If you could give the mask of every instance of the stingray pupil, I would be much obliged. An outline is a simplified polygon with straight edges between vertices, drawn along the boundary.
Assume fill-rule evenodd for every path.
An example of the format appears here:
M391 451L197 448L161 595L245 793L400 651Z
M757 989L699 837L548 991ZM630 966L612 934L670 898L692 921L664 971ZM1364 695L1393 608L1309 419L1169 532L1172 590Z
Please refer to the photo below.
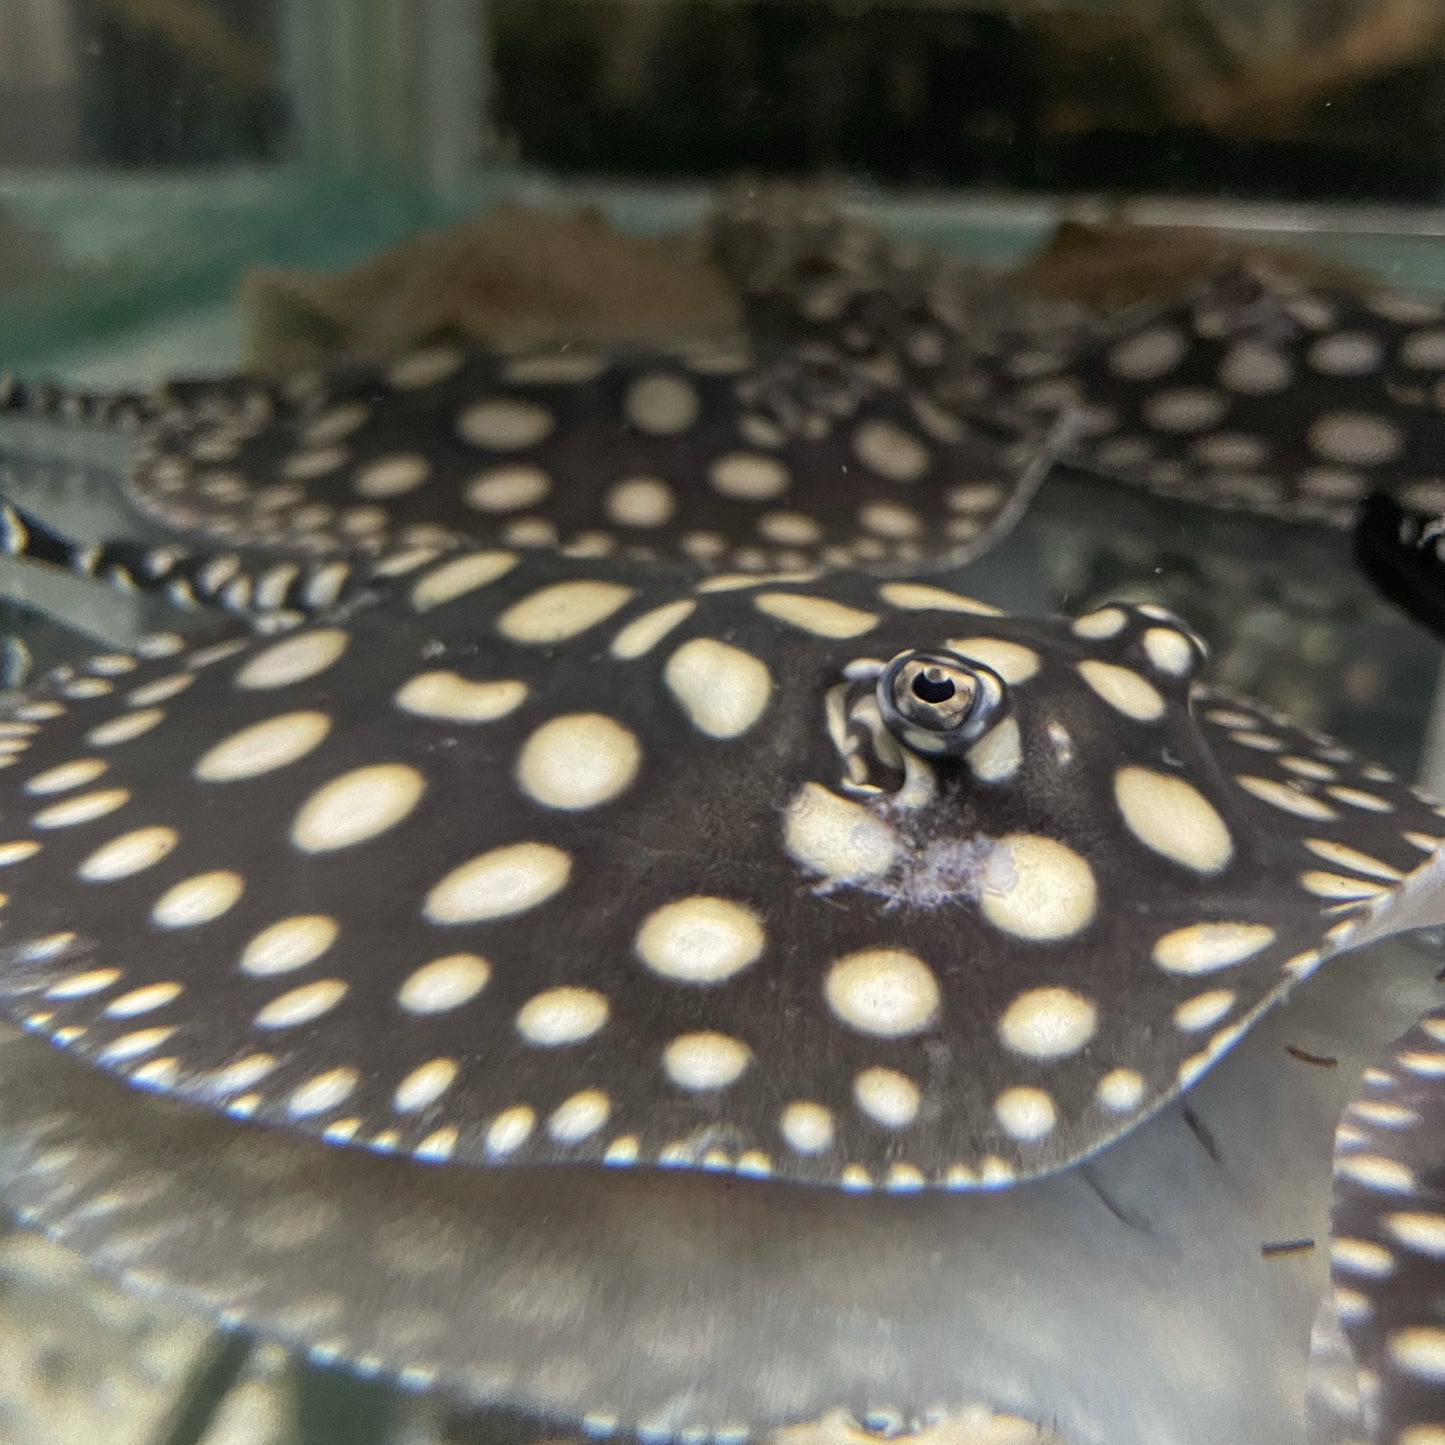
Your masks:
M953 697L956 691L955 684L937 668L932 668L925 672L916 673L912 683L912 688L916 696L925 702L933 704L942 703Z

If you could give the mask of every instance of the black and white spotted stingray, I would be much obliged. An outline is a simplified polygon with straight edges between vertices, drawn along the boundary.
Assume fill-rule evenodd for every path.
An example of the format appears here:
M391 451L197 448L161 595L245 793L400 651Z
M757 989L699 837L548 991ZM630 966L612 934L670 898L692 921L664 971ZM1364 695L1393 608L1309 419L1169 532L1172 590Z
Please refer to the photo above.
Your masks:
M753 368L718 393L677 359L501 367L488 353L433 346L388 375L359 374L297 398L221 389L163 415L131 489L168 520L235 543L227 552L75 549L9 514L10 548L257 611L323 614L280 641L239 639L190 651L166 639L74 669L22 703L6 728L4 986L10 1015L134 1083L331 1141L459 1164L665 1165L871 1190L986 1189L1047 1173L1094 1154L1203 1073L1291 983L1367 936L1427 921L1442 815L1383 770L1261 708L1206 690L1199 644L1179 620L1152 608L1105 607L1078 619L1011 619L940 578L924 582L848 569L946 566L977 549L1035 459L984 440L916 395L829 359L822 375ZM458 513L493 545L460 544Z

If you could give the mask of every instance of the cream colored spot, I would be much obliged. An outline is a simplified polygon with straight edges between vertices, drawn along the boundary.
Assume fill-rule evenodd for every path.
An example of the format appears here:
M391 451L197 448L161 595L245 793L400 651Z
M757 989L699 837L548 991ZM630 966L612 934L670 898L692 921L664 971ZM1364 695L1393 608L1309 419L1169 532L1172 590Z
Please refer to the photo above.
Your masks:
M496 1116L489 1127L485 1142L486 1153L497 1158L515 1152L530 1136L535 1126L536 1118L535 1111L526 1105L518 1105L503 1111Z
M1126 614L1118 607L1107 607L1084 615L1075 619L1071 626L1071 630L1075 635L1093 640L1100 640L1110 638L1122 631L1127 621Z
M751 1061L751 1052L745 1043L719 1032L705 1031L681 1035L671 1041L664 1051L663 1062L666 1073L674 1084L689 1091L706 1091L726 1087L738 1079Z
M933 972L915 955L901 950L884 948L858 951L833 963L823 987L829 1006L840 1020L862 1033L889 1038L908 1036L928 1028L936 1019L940 1004L940 990Z
M1002 931L1030 940L1049 941L1073 936L1086 927L1094 916L1098 893L1091 868L1077 852L1048 837L1015 833L1000 839L990 853L985 868L981 909L985 918Z
M1335 1166L1335 1172L1371 1188L1386 1192L1406 1194L1414 1192L1416 1180L1410 1168L1399 1161L1378 1156L1356 1155L1340 1158Z
M344 653L349 643L349 633L339 628L323 628L293 637L265 649L250 659L236 674L235 685L248 689L267 689L287 686L310 679L331 667Z
M281 469L285 477L299 481L310 480L336 470L347 460L347 451L337 445L316 450L300 451L286 458Z
M69 976L48 988L45 993L46 998L68 999L86 997L103 991L121 978L121 970L112 968L87 971Z
M240 968L246 973L260 977L288 973L312 963L331 947L339 933L339 924L328 915L291 915L263 929L248 942L240 957Z
M469 482L464 489L463 495L466 506L490 514L508 513L530 507L541 501L549 493L552 484L549 475L540 468L520 465L508 465L484 472Z
M1435 1384L1445 1384L1445 1327L1418 1325L1394 1331L1388 1338L1388 1349L1390 1357L1397 1366L1417 1378Z
M759 520L757 527L758 533L768 540L782 546L812 546L822 538L823 530L817 521L803 513L781 511L768 513Z
M757 502L771 500L783 494L789 486L790 478L786 466L773 458L755 453L735 452L719 458L710 469L709 477L712 485L720 494L735 500Z
M784 839L788 852L799 863L835 883L865 881L886 874L897 859L900 846L893 829L860 804L838 796L815 782L803 784L790 802L785 819Z
M1307 819L1320 821L1331 820L1338 816L1334 809L1316 798L1289 785L1272 780L1249 775L1236 775L1236 782L1257 799L1281 810Z
M614 583L592 580L576 580L549 585L515 603L502 614L497 623L498 631L513 641L539 645L554 644L576 636L610 617L631 599L635 589Z
M393 364L386 373L390 386L400 390L419 390L432 386L445 379L459 369L465 359L462 351L454 345L440 344L416 350Z
M1384 886L1355 878L1318 870L1311 870L1300 876L1300 886L1317 897L1336 900L1355 900L1373 897L1385 891Z
M33 795L47 795L68 790L92 782L106 771L110 764L98 759L78 759L72 762L56 766L34 776L24 786L24 790Z
M297 1117L311 1117L327 1112L343 1103L354 1091L360 1081L358 1070L350 1068L336 1068L314 1076L297 1087L292 1093L287 1104L288 1112Z
M860 1110L882 1126L892 1129L906 1128L916 1118L921 1102L920 1090L913 1080L898 1071L881 1067L870 1067L856 1075L853 1085L854 1099Z
M1281 767L1300 776L1319 781L1333 780L1337 775L1336 770L1328 765L1309 758L1286 756L1279 759Z
M798 629L814 635L840 640L859 636L873 628L879 620L877 615L827 599L796 593L765 592L754 596L754 605L762 612Z
M445 924L473 922L511 915L534 907L557 893L568 881L572 864L568 854L548 844L526 842L501 847L474 857L448 874L428 894L423 912L431 922Z
M1377 1278L1389 1277L1395 1267L1395 1261L1390 1251L1378 1243L1346 1237L1340 1237L1331 1242L1329 1253L1332 1263L1352 1273Z
M401 1112L414 1112L426 1109L435 1103L454 1083L459 1071L456 1061L450 1058L441 1057L430 1060L416 1068L405 1077L395 1090L392 1102L393 1108Z
M1395 1239L1410 1250L1436 1258L1445 1258L1445 1215L1419 1212L1402 1212L1387 1215L1384 1222Z
M1133 380L1156 380L1174 369L1184 357L1187 347L1186 339L1176 328L1157 325L1113 345L1108 354L1108 365L1113 374Z
M1361 412L1341 411L1321 417L1309 430L1309 442L1315 452L1328 461L1357 466L1378 466L1393 460L1403 447L1403 437L1398 427L1384 417Z
M643 756L636 735L615 720L594 712L557 717L539 727L523 745L516 767L517 782L532 799L548 807L572 811L598 806L620 795L635 779Z
M416 969L403 983L397 993L398 1004L412 1014L430 1014L450 1011L468 1002L485 988L491 977L490 965L479 955L460 953L436 959Z
M204 754L193 768L195 776L205 782L226 782L247 779L293 763L317 747L330 731L331 721L325 714L315 711L298 711L277 716L245 728L218 743Z
M402 686L395 696L395 705L414 715L451 722L476 723L494 721L511 713L525 700L528 690L526 684L517 680L498 680L470 681L449 670L418 674Z
M77 869L78 876L85 880L94 882L111 881L130 876L154 865L167 856L179 844L179 835L174 829L163 826L152 826L121 835L90 854Z
M786 1105L780 1117L779 1129L786 1142L798 1153L812 1155L826 1151L832 1144L834 1136L834 1125L831 1113L826 1107L815 1102L799 1100Z
M127 789L115 788L79 795L47 807L36 814L31 821L33 827L47 829L78 825L92 821L113 812L125 804L131 796Z
M523 1005L516 1017L516 1029L528 1042L541 1047L562 1046L590 1038L605 1025L611 1009L604 995L588 988L563 986L547 990L534 996Z
M696 638L680 646L669 658L664 671L665 683L694 726L711 738L737 738L753 726L765 711L772 691L772 678L766 665L749 653L730 644L709 638Z
M1332 798L1349 806L1370 812L1385 813L1393 811L1393 806L1388 800L1369 792L1341 785L1330 785L1325 790Z
M1188 640L1177 631L1167 628L1149 628L1144 634L1142 641L1146 654L1154 667L1171 676L1181 677L1189 673L1195 665L1195 653Z
M183 985L177 982L167 981L146 986L119 996L110 1002L104 1010L106 1016L118 1018L130 1018L152 1011L174 1001L183 991Z
M694 388L682 378L666 373L653 373L640 378L628 389L625 405L629 420L642 431L656 435L671 435L685 431L697 420L700 410L700 401Z
M554 1110L547 1123L547 1132L557 1143L570 1144L577 1143L593 1136L606 1125L611 1113L610 1097L601 1089L588 1089L572 1095Z
M947 648L965 658L980 662L994 671L1006 684L1020 684L1034 677L1042 664L1038 653L1024 645L990 637L948 639Z
M423 775L409 765L391 763L363 767L342 775L315 791L298 812L290 830L291 842L304 852L319 853L352 846L368 840L395 826L413 811L427 787Z
M1275 929L1259 924L1232 922L1212 922L1188 926L1163 935L1155 945L1152 957L1156 965L1169 972L1182 975L1198 975L1238 964L1254 956L1275 941Z
M1146 1086L1144 1078L1136 1070L1122 1068L1111 1071L1100 1080L1096 1090L1096 1097L1102 1106L1115 1113L1131 1113L1136 1111L1143 1102Z
M1195 787L1181 778L1136 766L1125 766L1116 773L1114 787L1115 801L1126 824L1140 842L1160 855L1202 874L1218 873L1233 857L1233 841L1221 816Z
M881 585L878 590L881 598L890 605L908 610L930 610L953 611L986 615L1000 615L1000 609L971 597L931 585L913 582L889 582Z
M1096 1033L1098 1014L1095 1004L1072 990L1061 987L1045 987L1024 992L1016 996L1003 1015L999 1028L1000 1037L1010 1049L1033 1058L1048 1059L1070 1057L1078 1053Z
M357 471L352 482L353 490L360 496L373 500L380 500L408 493L423 485L431 474L431 466L425 457L417 454L398 454L377 459Z
M635 619L620 630L610 646L611 655L620 660L634 660L646 654L696 610L697 603L691 599L682 599L659 607Z
M321 979L301 986L278 996L262 1008L254 1018L255 1027L271 1029L284 1029L310 1022L328 1012L338 1004L348 991L348 984L338 979Z
M306 446L326 446L342 440L360 427L366 421L370 409L360 400L331 407L317 416L306 427L302 435Z
M652 477L634 477L623 480L611 488L606 497L605 506L608 517L619 526L642 529L655 528L668 522L676 511L676 500L670 487L662 480Z
M767 940L758 916L745 905L717 897L696 896L674 901L651 912L638 931L635 946L640 959L656 973L683 982L710 984L726 980L757 961Z
M914 510L901 504L884 501L874 501L863 504L858 510L858 520L861 527L877 536L895 540L920 536L924 529L922 519Z
M240 874L226 870L218 870L194 876L176 884L166 891L152 908L152 921L163 928L179 928L196 926L212 921L227 912L241 897L246 886Z
M857 428L853 436L854 450L859 459L878 474L890 480L903 483L917 481L928 470L930 459L928 450L915 438L893 423L880 419L872 419Z
M506 364L504 373L509 381L520 384L570 384L587 382L601 375L607 368L607 362L596 354L568 349L559 351L543 352L510 358Z
M111 746L130 741L150 731L164 720L164 712L158 708L149 708L123 714L91 729L85 736L88 743L95 746Z
M26 839L0 843L0 867L6 867L30 858L40 851L41 846L37 841Z
M1210 1028L1224 1018L1233 1007L1237 996L1234 990L1219 989L1207 991L1188 1000L1176 1008L1173 1016L1176 1027L1183 1031L1192 1032Z
M512 552L488 551L467 554L447 562L425 574L412 589L411 602L416 611L426 611L446 603L498 580L517 564L518 558Z
M153 1050L167 1041L176 1031L175 1027L159 1026L125 1034L107 1045L99 1055L103 1061L120 1062L135 1058Z
M1010 715L991 727L978 742L968 749L965 757L971 772L982 781L990 783L1004 782L1015 776L1022 764L1022 742L1017 720Z
M1401 871L1369 855L1345 845L1324 839L1307 839L1305 846L1318 857L1337 866L1390 882L1397 881L1404 876Z
M1164 699L1156 688L1139 674L1128 668L1087 658L1077 664L1077 670L1092 690L1107 703L1122 714L1139 721L1153 721L1163 716L1165 709Z
M995 1101L994 1112L1000 1126L1009 1136L1022 1142L1037 1142L1051 1134L1057 1123L1057 1111L1052 1097L1045 1091L1036 1087L1016 1086L1003 1091Z
M476 446L498 450L515 450L535 445L551 434L555 425L554 417L547 409L536 403L512 399L489 399L467 408L457 420L458 430L464 439Z

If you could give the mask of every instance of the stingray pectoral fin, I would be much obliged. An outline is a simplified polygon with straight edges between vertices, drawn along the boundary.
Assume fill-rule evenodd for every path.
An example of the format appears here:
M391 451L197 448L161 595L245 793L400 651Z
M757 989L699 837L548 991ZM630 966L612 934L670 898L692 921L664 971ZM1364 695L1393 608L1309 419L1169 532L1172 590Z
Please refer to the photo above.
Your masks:
M1373 904L1360 923L1359 929L1349 940L1349 947L1362 947L1392 935L1445 925L1445 837L1441 837L1439 848L1397 888L1384 894ZM1441 830L1445 833L1445 819Z

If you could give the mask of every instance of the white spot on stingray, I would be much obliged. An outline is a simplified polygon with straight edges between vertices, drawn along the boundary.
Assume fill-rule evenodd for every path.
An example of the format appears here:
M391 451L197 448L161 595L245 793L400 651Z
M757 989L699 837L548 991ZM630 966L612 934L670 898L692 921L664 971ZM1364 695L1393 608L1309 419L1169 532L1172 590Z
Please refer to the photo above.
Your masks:
M611 718L599 713L579 713L554 718L534 731L522 748L516 766L517 782L534 801L549 807L572 811L595 807L620 795L635 779L642 759L641 748L633 732Z
M1309 442L1314 451L1327 461L1360 466L1378 466L1393 460L1403 447L1403 438L1398 427L1383 417L1361 412L1342 411L1329 414L1316 421L1309 431Z
M1366 882L1360 879L1318 870L1310 870L1303 874L1299 880L1302 888L1318 897L1335 900L1354 900L1371 898L1385 891L1384 885Z
M671 435L685 431L697 420L701 408L699 398L693 386L680 377L666 373L652 373L639 378L628 390L625 401L628 418L639 430L655 435Z
M675 513L677 504L671 488L661 479L653 477L632 477L620 481L608 491L605 501L607 516L617 525L631 528L648 529L664 525Z
M887 501L871 501L860 506L857 513L859 525L864 529L880 537L896 540L920 536L924 529L923 520L917 512L901 504Z
M611 1101L606 1092L595 1088L581 1091L571 1096L554 1110L547 1123L547 1132L558 1143L575 1144L593 1136L606 1125L611 1113Z
M175 1026L158 1026L126 1034L109 1043L101 1052L99 1056L102 1061L121 1062L141 1056L161 1046L176 1032Z
M376 459L357 471L352 480L352 488L359 496L373 500L382 500L414 491L425 483L431 474L431 464L424 456L412 453L386 456Z
M92 782L106 771L109 764L99 759L78 759L46 770L34 776L25 783L24 790L33 795L48 795L68 790Z
M1026 682L1036 675L1041 665L1041 660L1037 652L1025 645L991 637L948 639L947 648L965 658L980 662L989 667L1007 683L1013 685Z
M321 413L308 423L302 434L303 444L309 447L326 446L341 441L364 424L370 413L366 404L358 400L332 407Z
M464 439L476 446L496 450L516 450L534 445L549 436L555 427L554 417L546 408L533 402L511 399L489 399L473 405L462 412L457 421L457 429Z
M578 1042L594 1036L606 1024L610 1011L606 997L595 990L571 986L562 986L547 990L534 996L523 1005L516 1017L516 1029L529 1043L542 1047L557 1047Z
M1078 1053L1096 1033L1098 1013L1095 1004L1072 990L1061 987L1043 987L1018 994L1007 1008L999 1024L1000 1037L1011 1050L1033 1058L1046 1059L1070 1057Z
M635 589L615 583L585 579L551 584L514 603L497 620L497 630L512 641L541 645L553 644L576 636L610 617L631 599Z
M1222 361L1219 372L1219 382L1232 391L1249 395L1263 395L1282 391L1291 384L1291 369L1286 359L1277 351L1272 348L1254 343L1244 342L1233 346Z
M1128 828L1140 842L1158 854L1202 874L1217 873L1227 865L1234 853L1233 841L1221 816L1195 787L1179 777L1132 765L1117 770L1114 785L1115 801Z
M1156 941L1152 956L1155 964L1168 972L1183 975L1197 975L1236 965L1253 957L1274 942L1276 935L1273 928L1260 924L1233 922L1211 922L1192 925L1169 932Z
M1224 415L1227 404L1225 398L1216 392L1200 388L1180 388L1158 393L1147 400L1142 409L1145 422L1156 431L1177 432L1201 431L1216 425Z
M236 674L235 685L247 689L267 689L287 686L310 679L331 667L344 654L350 639L348 633L340 628L322 628L287 639L263 650L251 658Z
M289 832L293 845L305 852L318 853L351 846L367 841L399 823L413 811L426 788L425 778L414 768L404 764L390 763L364 767L348 772L319 788L300 808Z
M1194 1032L1210 1028L1223 1019L1233 1007L1237 997L1235 990L1217 989L1204 992L1180 1004L1174 1011L1173 1017L1176 1027L1185 1032Z
M1408 1374L1435 1385L1445 1384L1445 1328L1432 1325L1415 1325L1394 1331L1389 1335L1387 1348L1392 1362ZM1401 1436L1399 1445L1414 1445L1408 1438Z
M528 692L526 684L518 680L493 680L471 681L451 671L433 671L416 675L399 689L394 699L397 706L413 715L451 722L476 723L493 721L512 713L525 699Z
M815 635L840 640L859 636L873 628L879 620L877 615L827 599L798 593L765 592L756 595L753 600L758 610L802 631Z
M1057 1110L1052 1098L1046 1091L1036 1087L1016 1086L1004 1090L995 1101L994 1112L1001 1128L1011 1137L1022 1142L1036 1142L1045 1138L1053 1131L1057 1122Z
M1390 882L1398 881L1404 876L1401 871L1361 851L1327 839L1306 839L1305 846L1318 857L1337 866Z
M1126 626L1127 618L1122 609L1115 607L1106 607L1076 618L1071 625L1071 630L1075 635L1093 640L1101 640L1116 636Z
M458 346L447 344L436 344L413 351L390 366L385 377L392 387L399 390L420 390L434 385L450 376L463 365L464 355Z
M520 384L574 384L590 381L601 375L607 368L607 362L596 354L568 349L554 352L542 352L510 358L504 368L507 380Z
M348 984L338 979L321 979L300 986L278 996L259 1010L254 1019L255 1027L271 1029L285 1029L313 1021L328 1012L338 1004L348 991Z
M486 1135L485 1148L488 1155L495 1157L503 1157L514 1152L523 1145L530 1136L535 1126L536 1118L535 1111L527 1105L517 1105L501 1112L493 1120Z
M174 981L164 981L139 988L114 998L103 1011L106 1016L116 1018L129 1018L138 1016L164 1006L179 997L184 990L184 985Z
M1195 665L1195 653L1188 640L1180 633L1170 628L1156 628L1147 629L1142 639L1142 645L1152 665L1159 670L1171 676L1182 677L1189 673Z
M1115 375L1131 380L1145 381L1159 379L1177 367L1188 349L1185 337L1174 327L1154 326L1115 344L1108 353L1108 367Z
M1278 809L1309 820L1326 821L1338 817L1336 811L1317 798L1285 783L1250 775L1236 775L1236 782L1254 797Z
M760 919L749 907L730 900L708 896L692 896L663 905L648 916L637 933L635 948L640 958L653 971L665 977L689 983L712 984L728 979L752 964L761 955L766 939Z
M1337 1159L1334 1172L1370 1188L1389 1193L1409 1194L1415 1192L1416 1186L1415 1176L1410 1168L1400 1161L1372 1155L1348 1155Z
M1164 699L1157 689L1137 672L1125 667L1092 659L1084 659L1077 664L1077 670L1092 690L1102 699L1120 713L1139 721L1153 721L1163 716L1165 709Z
M990 783L1004 782L1015 776L1022 763L1022 749L1021 736L1017 720L1009 715L988 730L980 740L967 750L965 758L972 774L982 781Z
M1093 873L1082 856L1058 841L1041 835L1015 834L1000 838L989 855L985 869L981 913L997 928L1015 936L1036 941L1049 941L1073 936L1087 926L1094 915L1098 895Z
M356 1069L342 1067L326 1071L305 1081L292 1092L287 1104L288 1112L297 1117L311 1117L327 1112L343 1103L354 1091L360 1081L360 1075Z
M539 503L551 490L551 478L542 468L520 465L507 465L488 470L468 482L462 492L466 506L488 514L499 514L521 510Z
M862 1033L889 1038L902 1037L924 1030L935 1020L940 1004L940 990L934 974L924 962L911 953L899 949L884 948L859 951L834 962L824 984L825 996L834 1014L846 1024Z
M871 1067L856 1074L853 1085L853 1095L859 1109L876 1122L888 1129L901 1129L911 1124L917 1116L921 1101L920 1090L912 1079L898 1071L882 1067Z
M691 599L682 599L656 608L631 621L618 632L609 649L613 657L623 661L634 660L646 654L696 610L697 603Z
M764 538L781 546L796 547L810 547L821 540L824 530L814 519L800 512L776 511L764 515L757 523L757 531Z
M401 1112L416 1112L432 1106L454 1083L459 1071L456 1061L450 1058L440 1057L429 1060L413 1069L399 1084L393 1094L392 1107Z
M1145 1080L1136 1070L1120 1068L1111 1071L1100 1080L1096 1090L1096 1098L1103 1107L1115 1113L1131 1113L1136 1111L1142 1103L1146 1092Z
M894 423L881 419L870 419L857 428L853 435L854 451L860 460L878 474L892 481L904 483L917 481L928 469L930 459L928 449L919 441Z
M317 747L330 731L331 721L325 714L309 710L283 714L245 728L233 734L207 751L194 766L194 776L205 782L227 782L247 779L293 763Z
M759 502L775 499L786 491L790 482L789 472L781 462L769 456L746 452L735 452L724 455L715 461L709 471L709 479L714 489L724 496L740 501Z
M756 723L766 708L772 689L772 678L766 665L749 653L730 644L709 638L695 638L683 644L670 656L664 670L665 683L694 726L709 737L721 739L739 737Z
M704 1031L677 1036L667 1045L663 1055L664 1069L671 1081L679 1087L691 1091L705 1091L723 1088L738 1080L751 1060L751 1052L745 1044L733 1037L718 1032Z
M840 797L815 782L805 783L794 795L785 814L784 842L792 859L835 884L860 882L886 875L899 855L900 844L892 828L862 805Z
M150 731L164 720L164 712L158 708L149 708L123 714L91 729L85 736L87 743L96 746L111 746L130 741Z
M834 1125L831 1113L825 1106L812 1101L798 1100L787 1105L782 1111L779 1122L780 1133L791 1148L800 1154L813 1155L826 1151L832 1144L834 1136Z
M1378 367L1381 359L1381 347L1377 339L1365 332L1338 332L1321 338L1310 347L1307 356L1308 363L1316 370L1333 375L1357 376L1369 373Z
M121 978L121 970L113 968L86 971L66 977L45 990L45 998L66 999L88 997L105 990Z
M572 868L569 854L546 843L523 842L490 850L459 866L441 880L428 894L423 913L433 923L448 924L465 923L506 916L528 910L556 894L567 882Z
M1000 615L1000 610L992 605L953 591L922 583L897 581L884 583L878 589L880 597L890 605L907 610L930 610L953 611L993 616Z
M0 867L10 866L33 856L41 850L40 842L27 839L0 843Z
M1332 1263L1348 1273L1376 1278L1386 1278L1395 1270L1395 1260L1390 1251L1382 1245L1375 1242L1341 1236L1330 1242L1329 1251Z
M518 557L511 552L488 551L467 554L438 566L423 576L412 589L411 601L416 611L427 611L489 584L501 578L517 564Z
M288 973L312 963L331 947L339 933L339 925L332 917L322 914L289 916L263 929L248 942L241 955L239 967L252 976L262 977Z
M129 801L131 793L123 788L113 788L80 795L51 805L37 813L31 820L31 826L42 829L51 829L88 823L115 811Z
M77 869L78 876L89 882L107 882L127 877L155 865L168 855L179 844L179 835L174 829L163 826L152 826L133 831L114 838L89 855Z
M1396 1240L1410 1250L1436 1258L1445 1258L1445 1216L1436 1213L1418 1212L1401 1212L1385 1215L1384 1224Z
M1377 813L1387 813L1393 811L1393 804L1388 800L1370 792L1341 785L1332 785L1325 788L1326 793L1336 800L1354 808Z
M246 887L240 874L227 870L216 870L192 877L175 884L163 894L153 907L151 917L158 926L171 929L198 926L222 916L239 900Z
M475 954L458 953L433 960L415 970L403 983L397 992L397 1001L403 1009L414 1014L430 1014L450 1011L468 1002L483 990L491 979L491 969L486 960Z

